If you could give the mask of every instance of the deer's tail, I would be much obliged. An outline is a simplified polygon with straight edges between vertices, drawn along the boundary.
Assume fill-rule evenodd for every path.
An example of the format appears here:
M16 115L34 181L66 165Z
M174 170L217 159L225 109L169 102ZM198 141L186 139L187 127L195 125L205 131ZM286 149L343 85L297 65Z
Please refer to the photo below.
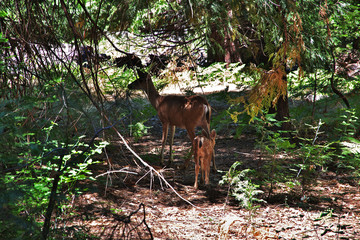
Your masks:
M211 111L211 106L208 104L207 103L206 110L206 120L210 127L210 123Z
M211 106L207 103L208 104L204 104L204 115L206 122L206 126L203 127L203 128L206 132L206 136L209 137L210 135L210 126L211 110Z

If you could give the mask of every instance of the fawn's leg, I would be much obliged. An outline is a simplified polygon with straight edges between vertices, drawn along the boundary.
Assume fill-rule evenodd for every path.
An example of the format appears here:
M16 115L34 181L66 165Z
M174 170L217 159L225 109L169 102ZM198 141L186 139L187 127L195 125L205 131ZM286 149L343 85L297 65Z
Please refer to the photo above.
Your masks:
M195 160L195 179L194 188L197 189L198 187L198 176L200 168L199 161L198 157L196 156L194 156Z
M210 167L211 161L210 159L206 159L207 163L206 161L206 164L204 164L205 182L205 185L209 185L209 181Z
M215 151L213 151L212 156L213 169L211 170L214 172L218 171L217 170L215 162Z

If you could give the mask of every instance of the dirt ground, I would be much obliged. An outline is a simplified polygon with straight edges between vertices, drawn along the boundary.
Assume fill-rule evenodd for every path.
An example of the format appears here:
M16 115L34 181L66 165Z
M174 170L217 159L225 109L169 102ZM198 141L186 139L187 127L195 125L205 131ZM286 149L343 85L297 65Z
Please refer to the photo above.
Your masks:
M250 217L250 212L240 207L228 193L228 187L217 185L223 173L211 173L211 188L201 187L197 191L193 188L194 180L194 165L185 171L177 168L183 164L181 156L188 151L190 145L185 137L175 137L175 167L162 169L154 160L161 146L159 133L142 139L138 143L132 144L133 149L156 168L167 180L181 197L187 200L190 204L182 199L170 188L155 175L143 169L139 171L133 164L122 165L113 160L113 170L118 170L126 167L126 171L132 171L138 174L124 173L111 174L108 178L100 176L91 191L76 198L74 204L77 209L74 219L68 227L78 228L83 225L87 227L81 230L90 235L102 239L170 239L360 239L360 198L359 189L351 181L331 173L321 176L317 184L308 193L307 200L301 200L302 196L279 191L269 202L261 204L260 208ZM216 148L216 162L219 170L227 171L233 162L239 160L244 162L248 168L257 168L257 153L254 149L254 139L250 139L245 136L239 139L219 135L217 139ZM97 167L97 175L110 169L105 164ZM122 147L129 163L133 161L133 156L128 150Z
M78 237L79 232L88 234L86 239L249 239L360 239L360 193L357 184L345 176L339 176L330 171L322 174L305 196L298 192L283 188L276 189L270 198L253 213L241 207L228 192L228 186L218 184L224 174L235 161L241 161L243 167L261 171L262 164L255 146L255 136L244 134L237 140L225 130L218 133L215 146L217 167L220 172L210 174L211 187L200 186L199 190L194 190L194 163L186 170L181 169L184 157L190 148L190 143L184 130L177 129L174 145L175 161L174 166L164 168L159 165L158 157L161 147L161 125L156 116L147 123L152 127L149 135L142 138L137 142L129 138L130 147L160 173L172 187L166 186L165 182L138 162L139 166L134 165L136 157L120 142L112 142L112 146L106 149L112 163L111 168L106 157L102 159L103 163L94 168L95 176L110 171L122 171L98 177L96 181L89 183L90 187L86 193L75 198L73 204L76 210L73 214L73 218L66 221L61 228L67 230L69 239ZM168 147L165 156L168 157Z

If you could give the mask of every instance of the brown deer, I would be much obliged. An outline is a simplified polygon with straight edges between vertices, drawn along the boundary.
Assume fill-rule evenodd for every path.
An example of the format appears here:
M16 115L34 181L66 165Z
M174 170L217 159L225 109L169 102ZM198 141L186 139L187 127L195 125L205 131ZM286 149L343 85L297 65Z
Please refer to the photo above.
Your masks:
M202 127L209 137L211 108L206 99L200 96L183 96L171 95L161 96L155 88L150 75L139 70L137 70L139 78L127 86L131 90L142 90L146 93L151 104L156 109L163 128L162 137L161 162L163 165L163 156L164 148L167 138L169 125L170 127L170 162L173 162L172 150L173 138L174 140L175 127L185 128L187 131L192 143L195 136L195 128L198 126ZM190 160L188 157L185 162L185 168L187 168ZM213 167L216 169L215 162ZM192 156L192 151L190 156Z
M213 159L214 166L215 164L215 159L214 148L215 144L216 132L215 130L212 130L210 136L203 131L202 135L195 137L194 141L193 142L193 147L195 166L195 179L194 188L197 189L198 187L198 176L200 168L201 168L201 181L203 184L204 180L204 174L205 176L205 184L208 185L209 183L209 179L211 159Z

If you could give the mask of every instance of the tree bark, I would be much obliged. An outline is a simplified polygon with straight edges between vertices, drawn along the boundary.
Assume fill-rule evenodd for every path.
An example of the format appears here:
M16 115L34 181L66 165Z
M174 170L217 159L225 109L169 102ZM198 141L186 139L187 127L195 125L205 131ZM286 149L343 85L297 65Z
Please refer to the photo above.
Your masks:
M286 90L286 95L284 96L280 96L276 104L276 107L272 107L269 109L269 113L272 114L272 113L276 113L275 117L277 121L282 121L282 125L281 126L282 130L289 130L291 129L291 125L289 121L286 120L290 119L290 117L288 99L288 93ZM286 73L283 77L283 81L285 81L287 85L287 75Z
M239 62L242 63L242 61L239 49L241 48L240 42L238 40L232 41L231 32L225 25L223 31L225 33L221 34L219 31L216 24L211 25L211 36L210 34L211 43L208 49L208 60L211 64L211 62L218 62L235 63ZM227 12L228 17L232 19L232 9Z

